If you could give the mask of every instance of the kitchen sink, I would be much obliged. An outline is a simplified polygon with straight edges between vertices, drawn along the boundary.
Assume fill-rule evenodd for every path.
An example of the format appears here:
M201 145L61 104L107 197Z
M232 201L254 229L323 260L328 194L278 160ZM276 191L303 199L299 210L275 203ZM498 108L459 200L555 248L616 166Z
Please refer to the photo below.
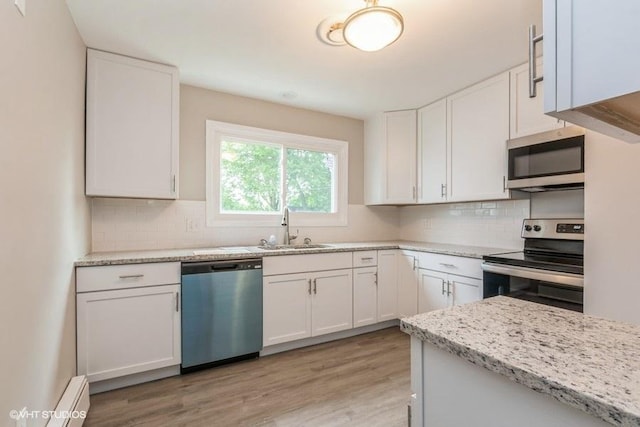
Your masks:
M320 244L299 244L295 245L293 244L289 245L284 244L280 245L272 245L274 246L265 245L257 246L258 249L265 250L290 250L311 249L328 248L332 245Z
M251 252L247 248L231 247L218 247L214 248L198 249L193 251L193 255L218 255L235 254L239 254Z

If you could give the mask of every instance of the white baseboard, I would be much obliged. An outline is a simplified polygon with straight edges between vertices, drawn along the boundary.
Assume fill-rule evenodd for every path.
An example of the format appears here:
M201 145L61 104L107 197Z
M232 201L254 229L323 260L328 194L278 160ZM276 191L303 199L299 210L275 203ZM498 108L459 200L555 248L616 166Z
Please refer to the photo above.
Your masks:
M90 405L89 392L89 384L85 375L71 378L65 390L54 411L54 416L50 418L47 427L79 427L83 425Z
M278 344L266 347L260 352L260 356L266 356L303 347L324 343L336 340L350 337L396 326L399 326L399 320L395 319L366 326L328 334L316 337L312 337L294 341Z

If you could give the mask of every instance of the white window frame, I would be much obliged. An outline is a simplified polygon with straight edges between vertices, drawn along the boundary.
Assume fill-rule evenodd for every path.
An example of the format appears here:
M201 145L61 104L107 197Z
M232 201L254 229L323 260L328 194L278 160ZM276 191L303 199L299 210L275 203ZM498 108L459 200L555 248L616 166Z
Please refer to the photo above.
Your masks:
M221 142L224 137L232 137L238 140L254 141L269 144L282 145L285 150L289 148L328 152L335 154L336 166L334 170L336 187L334 197L336 212L332 213L290 212L290 226L294 227L327 226L347 226L348 192L348 143L343 141L258 128L210 120L206 120L206 219L208 227L225 226L249 226L272 227L281 225L282 212L273 214L231 213L220 213L220 154ZM284 199L285 185L280 196Z

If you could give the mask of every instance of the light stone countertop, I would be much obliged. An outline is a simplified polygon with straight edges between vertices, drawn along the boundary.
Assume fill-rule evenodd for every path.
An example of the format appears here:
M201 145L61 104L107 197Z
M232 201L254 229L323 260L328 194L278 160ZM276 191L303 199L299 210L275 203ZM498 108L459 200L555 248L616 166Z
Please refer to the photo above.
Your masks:
M401 320L401 329L406 333L541 393L549 394L554 398L614 425L627 426L640 426L640 327L557 308L501 296L474 303L426 313Z
M266 250L253 246L198 248L117 252L90 253L74 263L76 267L115 265L142 263L165 262L186 262L252 258L270 256L323 253L394 249L402 249L466 257L475 258L481 258L485 255L517 251L514 249L494 248L435 243L400 241L378 242L330 243L327 247L284 250ZM195 255L193 251L207 251L207 253Z

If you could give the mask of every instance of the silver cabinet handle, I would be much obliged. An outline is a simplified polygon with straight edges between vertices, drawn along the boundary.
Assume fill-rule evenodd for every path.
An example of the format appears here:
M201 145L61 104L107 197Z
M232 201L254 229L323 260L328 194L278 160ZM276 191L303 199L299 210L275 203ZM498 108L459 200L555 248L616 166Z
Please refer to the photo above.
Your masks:
M441 290L441 294L444 295L445 295L445 289L444 284L445 286L445 282L443 279L441 283L442 285Z
M413 257L413 269L415 272L416 268L416 264L417 258Z
M176 191L176 177L175 173L172 177L172 192L175 193Z
M444 184L441 184L441 196L442 198L446 197L446 186L447 188L446 184L442 183Z
M532 98L537 97L536 84L543 80L543 76L536 76L536 44L543 40L543 34L537 35L536 37L536 26L532 24L529 28L529 97Z
M130 275L120 275L119 278L122 279L129 279L140 278L144 277L144 274L134 274Z
M448 263L439 263L439 265L440 265L447 268L457 268L456 265Z
M363 257L362 256L361 261L369 260L373 260L373 257Z
M415 184L412 188L412 197L414 201L416 198L416 187Z
M180 293L178 292L176 292L176 312L179 312L180 300Z
M378 285L378 273L376 273L378 272L374 273L374 281L376 288Z
M451 296L451 282L449 281L447 281L447 296Z
M317 294L317 280L315 277L313 280L313 293L316 294Z
M507 190L506 180L506 176L503 176L503 192L506 192Z
M312 291L312 279L308 279L308 294L311 295Z

